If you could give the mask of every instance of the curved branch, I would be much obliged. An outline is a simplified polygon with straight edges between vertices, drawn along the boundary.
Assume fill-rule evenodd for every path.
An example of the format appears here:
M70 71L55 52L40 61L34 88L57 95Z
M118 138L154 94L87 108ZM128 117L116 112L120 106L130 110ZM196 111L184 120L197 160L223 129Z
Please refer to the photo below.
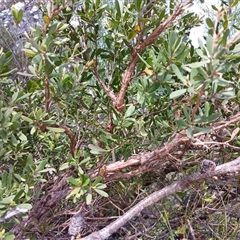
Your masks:
M120 217L116 220L104 228L89 235L89 236L82 238L82 240L92 240L90 239L101 240L106 239L110 236L129 221L147 207L156 203L162 199L167 197L179 191L182 191L188 188L193 184L197 182L201 182L209 178L220 175L230 173L235 173L240 171L240 156L238 158L228 163L220 165L216 167L215 171L211 171L203 174L199 173L196 173L177 181L166 187L160 190L153 193L141 201Z
M61 124L62 125L54 124L51 125L43 124L42 123L38 125L39 129L43 132L47 132L49 130L48 127L60 128L64 129L65 134L69 137L70 141L70 151L73 158L75 155L76 145L76 141L74 133L72 132L70 128L65 125Z
M189 0L184 3L179 4L176 9L175 12L156 28L154 30L143 42L139 41L138 40L136 45L133 49L130 57L130 61L129 64L122 77L122 83L121 88L117 96L117 98L115 102L113 102L114 106L119 112L123 112L124 102L124 98L129 84L133 76L134 72L138 59L138 55L145 50L147 46L151 45L159 36L162 32L168 28L176 19L177 17L183 13L185 7L192 3L192 0ZM142 33L141 31L139 37Z

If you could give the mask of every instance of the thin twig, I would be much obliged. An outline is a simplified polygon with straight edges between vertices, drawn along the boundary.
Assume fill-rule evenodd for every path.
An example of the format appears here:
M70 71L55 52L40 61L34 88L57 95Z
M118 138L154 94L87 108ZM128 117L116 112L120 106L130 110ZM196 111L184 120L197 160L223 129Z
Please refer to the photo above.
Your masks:
M189 226L190 232L193 240L196 240L194 231L192 227L191 223L188 218L187 222Z

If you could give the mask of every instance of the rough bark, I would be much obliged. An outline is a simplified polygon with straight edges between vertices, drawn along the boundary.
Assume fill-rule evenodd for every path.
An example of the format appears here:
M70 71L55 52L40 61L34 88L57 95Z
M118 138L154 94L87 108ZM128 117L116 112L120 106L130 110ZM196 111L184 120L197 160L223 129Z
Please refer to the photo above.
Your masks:
M237 147L230 146L228 141L224 142L205 141L204 138L205 133L198 133L194 134L194 140L190 140L187 136L184 130L178 133L174 133L171 137L172 140L168 142L162 147L159 149L154 150L150 152L143 152L130 156L126 161L122 160L112 163L108 165L104 165L99 168L93 170L89 172L90 176L95 179L99 175L101 175L105 181L109 181L124 178L130 178L141 174L147 172L149 172L155 169L160 169L163 165L163 164L173 160L173 156L176 152L178 150L184 151L184 146L193 147L197 146L204 147L210 147L213 145L225 145L229 147ZM231 117L220 122L213 123L211 127L212 131L208 134L210 135L215 132L226 128L231 125L240 121L240 113ZM203 140L200 138L203 137ZM124 170L124 172L121 171Z
M182 191L189 188L192 184L199 183L209 178L229 173L237 173L240 169L240 156L238 158L228 163L220 165L216 167L215 171L212 171L202 174L199 172L183 178L160 190L153 193L146 198L141 201L133 207L123 215L113 222L104 228L89 235L89 236L82 238L82 240L92 240L90 239L101 240L106 239L110 236L129 221L138 214L144 209L156 203L162 199L167 197L179 191Z

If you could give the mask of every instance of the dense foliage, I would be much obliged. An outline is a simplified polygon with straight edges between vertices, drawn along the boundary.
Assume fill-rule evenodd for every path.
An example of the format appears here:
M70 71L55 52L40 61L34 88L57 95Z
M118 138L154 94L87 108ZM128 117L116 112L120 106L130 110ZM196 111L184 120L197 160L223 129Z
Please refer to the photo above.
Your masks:
M190 30L202 22L195 13L186 10L192 1L146 1L142 0L109 2L97 0L86 0L82 2L71 0L57 0L38 5L42 12L43 23L32 27L30 32L26 33L23 51L28 58L25 67L17 70L19 74L13 74L17 65L11 65L11 61L19 52L4 48L0 53L0 216L14 207L28 211L31 221L27 221L24 214L6 220L0 227L0 239L13 239L13 233L36 237L36 232L42 236L52 233L58 221L44 212L39 215L34 210L45 207L37 205L51 191L62 205L48 205L54 215L64 215L66 221L69 217L67 210L74 209L79 210L80 204L86 203L89 216L105 217L120 214L118 209L124 209L133 203L135 198L140 199L149 194L152 190L160 189L173 181L198 170L199 160L206 158L213 160L218 164L235 159L239 154L240 147L238 118L239 112L239 30L235 25L230 27L231 13L239 4L237 0L224 4L220 7L212 6L215 16L204 21L208 30L204 42L200 41L198 49L193 47L189 38ZM237 200L236 178L234 184L229 185L227 191L224 184L213 183L214 190L206 183L185 192L180 192L156 206L160 221L156 220L158 227L151 234L163 238L189 235L193 226L197 235L207 238L221 239L231 236L236 237L238 232L237 218L225 216L229 205ZM23 12L13 7L12 14L16 25L21 24ZM15 230L20 224L22 218L26 222L20 233ZM197 223L205 218L207 226L206 231ZM109 210L103 207L102 202L108 202ZM217 227L210 226L209 222L218 223ZM96 213L100 207L103 213ZM58 191L52 189L60 185ZM220 186L225 195L220 194ZM62 186L62 179L66 180Z

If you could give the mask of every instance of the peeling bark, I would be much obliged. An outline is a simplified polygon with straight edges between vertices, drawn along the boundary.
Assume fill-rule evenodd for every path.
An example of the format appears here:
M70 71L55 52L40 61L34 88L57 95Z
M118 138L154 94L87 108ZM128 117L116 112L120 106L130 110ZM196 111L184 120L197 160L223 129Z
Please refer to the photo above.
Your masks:
M130 156L126 161L122 160L112 163L108 165L104 165L99 168L91 170L89 173L92 178L96 178L101 172L101 175L105 181L109 181L124 178L131 178L131 177L143 174L143 173L152 171L156 169L160 169L163 164L168 162L172 159L171 154L173 154L182 146L184 147L185 145L194 146L201 143L203 146L205 143L204 141L198 143L200 137L205 135L207 133L198 133L194 134L194 140L190 140L187 136L184 129L178 133L174 133L170 139L174 139L166 144L162 148L154 150L150 152L143 152ZM212 124L212 132L220 130L226 128L232 124L240 121L240 114L237 114L222 122L219 122ZM217 142L207 142L206 141L206 145L217 144ZM224 143L224 142L220 145L228 144L228 142ZM124 170L124 172L120 171Z
M240 171L240 156L238 158L228 163L220 165L216 167L215 171L212 171L202 174L198 172L191 175L183 178L160 190L153 193L138 203L128 211L113 222L104 228L89 235L89 236L82 238L82 240L92 240L90 239L101 240L106 239L123 226L134 217L138 214L144 209L156 203L162 199L167 197L179 191L182 191L189 188L192 184L199 183L207 179L212 177L229 173L235 173Z

